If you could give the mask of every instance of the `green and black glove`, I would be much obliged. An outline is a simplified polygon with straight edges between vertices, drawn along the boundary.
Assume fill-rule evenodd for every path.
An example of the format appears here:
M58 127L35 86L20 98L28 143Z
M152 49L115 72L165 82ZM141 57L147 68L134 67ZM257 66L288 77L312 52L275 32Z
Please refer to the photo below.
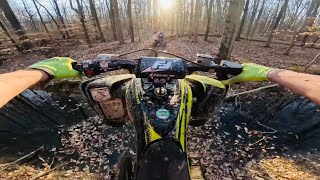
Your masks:
M73 78L80 77L81 75L81 73L77 71L72 68L72 62L77 62L72 59L67 57L55 57L46 60L40 61L30 66L29 65L29 69L36 69L44 71L54 78L55 79L59 80L65 78Z
M227 85L236 83L240 82L259 81L268 81L268 73L269 73L274 70L276 70L276 69L260 65L252 63L245 63L241 65L243 66L243 68L242 72L238 75L234 77L227 80L222 81L223 84Z

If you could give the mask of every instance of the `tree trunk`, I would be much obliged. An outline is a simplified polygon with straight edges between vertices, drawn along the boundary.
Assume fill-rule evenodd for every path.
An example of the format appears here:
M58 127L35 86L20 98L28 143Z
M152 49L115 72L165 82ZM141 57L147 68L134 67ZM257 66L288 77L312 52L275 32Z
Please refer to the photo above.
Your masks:
M0 26L1 28L10 40L14 45L19 52L22 52L22 49L14 39L7 29L6 28L0 20Z
M193 27L192 24L193 26L194 13L193 15L194 11L194 0L191 0L190 14L189 23L189 39L192 35Z
M247 40L252 30L253 23L255 19L258 8L259 2L259 0L254 0L254 3L252 12L251 17L250 17L248 26L246 36L246 38Z
M132 42L136 41L134 39L134 30L133 26L132 11L132 4L131 0L128 0L127 8L127 12L129 20L129 32L131 40L131 42Z
M137 24L138 38L139 42L141 42L140 27L139 20L135 21L137 22ZM137 19L139 19L139 14L137 9L137 5L135 3L135 9L134 7L135 11L135 14Z
M98 29L101 41L104 42L105 42L105 40L100 24L97 14L94 0L89 0L89 3L91 14L94 20L94 23Z
M0 0L0 7L4 13L4 14L6 18L9 22L17 35L18 35L21 40L25 39L29 39L28 38L25 33L25 32L20 23L17 19L13 11L9 5L7 1L8 0Z
M39 9L35 1L36 0L32 0L33 3L36 9L38 15L40 19L41 23L50 39L52 39L52 38L48 29L45 23L46 22L44 22Z
M285 1L281 8L279 13L273 26L268 39L264 47L270 47L273 37L273 31L277 29L275 28L277 28L280 21L283 15L287 8L289 0L285 0Z
M280 5L281 0L278 0L278 3L276 7L277 7L274 13L275 14L271 14L268 22L264 30L264 33L271 31L272 31L271 28L275 23L274 24L276 17L277 19L278 12Z
M251 40L255 33L257 28L263 12L264 11L264 7L266 2L266 0L263 0L262 4L257 17L254 23L253 28L251 32L250 38L249 39Z
M110 2L110 7L109 9L108 2L107 0L106 0L106 4L109 14L110 22L111 26L114 39L116 42L118 39L115 25L114 14L114 9L111 1L113 0L108 1Z
M45 9L47 13L55 24L58 30L62 36L64 39L65 37L65 36L56 20L55 19L52 15L47 8L40 3L39 2L38 0L35 0L39 5Z
M249 6L249 4L250 0L246 0L245 6L243 14L240 25L237 35L235 39L236 41L240 41L240 37L244 27L245 22L247 17Z
M158 14L157 10L158 6L158 0L153 0L153 27L154 31L157 31L157 18Z
M292 40L289 46L285 52L284 51L284 55L289 55L290 50L292 49L296 41L297 36L299 32L299 29L297 29L294 33L292 39Z
M209 6L209 0L205 0L204 3L204 10L205 8L204 15L204 20L207 21L208 19L208 12L209 8L208 10Z
M85 24L85 17L82 4L79 0L76 0L78 9L76 9L73 7L72 0L69 0L72 11L73 10L77 13L80 19L81 25L83 29L85 36L85 40L87 44L88 44L90 48L91 46L91 42L88 32L87 28Z
M217 0L216 5L217 3L217 21L215 31L218 32L218 31L221 32L219 28L221 24L221 20L223 15L222 14L222 9L221 0Z
M183 32L187 31L186 30L188 15L188 4L187 6L186 0L183 0L183 23L182 28L183 26Z
M148 21L148 26L149 28L151 24L152 26L152 21L151 14L152 10L151 9L151 2L153 1L149 0L147 2L147 7L148 11L147 9Z
M230 0L230 2L228 12L225 20L224 31L221 40L218 56L220 60L230 59L231 53L232 52L233 46L237 31L239 28L241 13L243 12L244 6L244 0Z
M310 9L311 9L311 14L310 12L309 14L310 10L308 10L307 15L305 21L303 25L303 29L302 31L308 32L308 28L313 26L313 24L317 15L317 12L319 8L320 4L320 0L313 0L313 4L312 2ZM307 40L309 35L304 35L302 40L299 46L303 47L305 44Z
M201 0L196 0L195 9L195 15L193 25L193 32L192 36L193 36L192 40L193 42L197 42L198 32L198 27L200 19L200 12L201 4Z
M271 10L269 10L269 11L262 26L260 28L258 32L264 34L267 32L269 26L270 18L272 15L271 14Z
M68 39L69 38L70 38L69 34L67 30L66 25L62 16L58 5L57 0L53 0L54 5L56 13L59 18L62 25L65 31L65 33Z
M111 0L113 8L114 14L115 25L118 39L120 43L120 44L124 44L125 42L123 34L121 21L119 13L118 2L117 0Z
M207 16L208 23L207 21L207 26L205 34L204 41L208 41L208 36L210 29L210 23L212 14L213 4L214 0L210 0L209 6L207 12L207 14L208 18Z
M26 4L24 0L22 0L22 1L24 8L28 15L30 20L31 26L34 31L38 31L38 29L35 23L34 18L33 19L34 14L31 14L29 8Z
M314 47L319 39L319 36L317 36L314 40L312 44L310 45L313 47Z
M287 27L286 30L291 29L293 27L300 16L302 12L303 12L306 7L305 6L301 8L300 8L303 3L303 1L299 1L301 2L298 2L295 13L294 13L290 19Z
M182 7L183 9L182 0L177 0L177 6L178 4L177 9L178 13L177 14L177 33L178 37L181 37L182 35L183 21L183 17L182 19L183 12Z

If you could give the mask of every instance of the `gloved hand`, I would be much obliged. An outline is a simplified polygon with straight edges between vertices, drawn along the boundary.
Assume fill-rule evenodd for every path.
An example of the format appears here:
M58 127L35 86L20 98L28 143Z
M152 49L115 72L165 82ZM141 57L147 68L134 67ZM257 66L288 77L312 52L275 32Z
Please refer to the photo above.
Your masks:
M56 57L41 61L40 61L30 66L29 65L29 69L37 69L42 70L44 71L57 80L65 78L75 78L80 76L82 74L81 73L73 69L71 63L73 62L77 62L72 59L67 57Z
M252 63L245 63L241 65L243 66L243 68L242 72L238 75L234 77L227 80L222 81L223 84L227 85L240 82L257 81L265 81L269 80L268 77L268 73L276 69L272 68L256 64Z

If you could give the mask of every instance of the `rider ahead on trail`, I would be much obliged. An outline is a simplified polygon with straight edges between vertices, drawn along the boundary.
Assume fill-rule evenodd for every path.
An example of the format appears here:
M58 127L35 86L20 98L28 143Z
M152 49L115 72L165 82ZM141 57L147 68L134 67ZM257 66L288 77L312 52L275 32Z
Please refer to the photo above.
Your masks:
M56 57L38 62L25 69L3 74L0 74L0 107L4 106L7 102L28 88L39 82L44 82L52 79L75 78L80 77L82 74L72 68L71 62L75 62L73 59L65 57ZM238 75L228 80L222 81L223 84L228 85L240 82L257 81L271 81L289 89L296 93L306 97L315 103L320 105L320 76L295 72L293 71L281 69L276 69L251 63L242 64L243 68L242 72Z

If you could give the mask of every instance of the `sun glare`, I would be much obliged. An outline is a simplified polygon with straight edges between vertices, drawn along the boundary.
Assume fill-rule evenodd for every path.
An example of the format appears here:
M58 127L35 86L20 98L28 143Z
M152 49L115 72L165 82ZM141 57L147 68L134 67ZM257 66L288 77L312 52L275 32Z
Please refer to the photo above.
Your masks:
M160 0L160 8L166 9L167 10L172 8L173 4L173 1L175 0Z

